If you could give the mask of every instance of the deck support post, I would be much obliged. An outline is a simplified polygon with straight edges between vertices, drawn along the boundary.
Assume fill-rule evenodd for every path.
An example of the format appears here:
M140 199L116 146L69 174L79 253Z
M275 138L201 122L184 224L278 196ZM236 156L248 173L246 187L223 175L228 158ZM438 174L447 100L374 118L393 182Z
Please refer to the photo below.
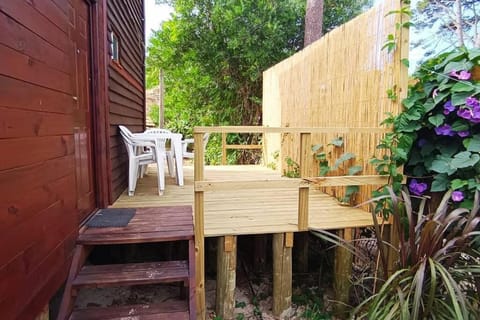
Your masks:
M225 236L218 238L217 255L217 272L216 295L216 316L226 320L234 320L235 301L234 292L235 294L236 278L237 243L237 236Z
M196 286L195 290L196 296L196 320L205 320L206 314L205 289L205 267L204 216L204 192L195 190L194 195L194 221L195 243L195 263L196 269L195 276ZM194 133L194 145L196 146L194 154L194 181L202 181L204 178L204 150L201 146L203 145L203 133Z
M280 314L291 306L292 290L292 257L293 237L293 233L282 233L280 234L274 234L272 242L273 252L273 314L276 316L280 316Z
M348 250L338 245L335 252L334 269L334 280L335 300L341 303L336 304L335 313L339 316L344 317L346 310L345 306L348 305L351 284L350 280L352 273L353 256ZM353 237L353 228L346 228L338 231L338 236L342 238L347 242L351 241Z

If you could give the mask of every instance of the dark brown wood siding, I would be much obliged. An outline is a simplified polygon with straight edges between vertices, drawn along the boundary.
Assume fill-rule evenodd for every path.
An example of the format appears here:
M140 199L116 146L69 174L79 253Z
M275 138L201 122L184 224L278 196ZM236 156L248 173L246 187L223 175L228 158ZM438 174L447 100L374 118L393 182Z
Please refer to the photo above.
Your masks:
M69 266L69 258L78 232L74 148L75 144L73 131L74 89L73 75L74 71L72 43L69 39L69 0L40 0L32 1L1 0L0 8L0 198L0 319L32 319L46 304L64 280Z
M124 125L134 132L144 131L145 117L144 68L145 45L144 40L144 26L143 19L144 13L143 0L108 0L108 27L109 35L113 31L119 40L119 62L111 60L108 68L109 86L108 90L109 106L110 139L111 183L112 200L116 199L126 188L128 180L128 160L125 148L118 133L118 125Z

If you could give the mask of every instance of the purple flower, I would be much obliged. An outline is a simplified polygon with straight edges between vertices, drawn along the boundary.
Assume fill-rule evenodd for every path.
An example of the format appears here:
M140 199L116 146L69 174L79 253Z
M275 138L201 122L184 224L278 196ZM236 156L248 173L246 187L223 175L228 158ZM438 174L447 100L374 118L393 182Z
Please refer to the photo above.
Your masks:
M427 189L427 183L419 183L416 179L412 179L410 182L409 187L410 192L418 196L421 196Z
M448 101L444 104L444 108L443 112L446 116L447 115L455 110L455 105L454 107L451 101L452 100L450 100Z
M437 135L450 136L454 136L455 134L452 130L451 126L447 124L440 126L435 128L435 131Z
M472 110L469 108L461 108L457 111L457 115L462 118L469 120L472 118Z
M466 106L471 107L479 107L480 105L479 99L478 101L475 97L469 97L467 98L466 99Z
M463 130L465 131L458 131L457 134L459 137L466 137L470 135L470 132L467 130Z
M453 191L451 195L451 199L455 202L460 202L464 199L464 195L462 191Z
M437 95L438 97L439 89L437 88L435 88L432 93L432 97L435 98Z
M452 70L449 74L451 76L456 78L460 80L466 80L470 79L471 75L472 74L465 70L460 71L460 73L456 72L456 70Z
M457 115L462 118L466 119L473 123L480 123L480 106L477 106L473 107L467 107L461 108L457 111Z

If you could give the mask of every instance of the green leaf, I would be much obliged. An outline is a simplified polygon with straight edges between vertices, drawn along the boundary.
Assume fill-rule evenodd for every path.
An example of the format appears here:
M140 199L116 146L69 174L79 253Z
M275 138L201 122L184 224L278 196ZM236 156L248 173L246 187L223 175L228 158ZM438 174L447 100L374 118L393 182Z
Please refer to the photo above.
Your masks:
M466 147L467 151L474 152L480 152L480 134L476 134L471 138L465 139L463 142L464 146Z
M456 169L458 169L470 167L474 166L480 159L480 155L478 154L472 154L472 153L468 151L458 153L451 161L451 166Z
M467 97L471 96L471 93L469 92L455 92L457 93L453 93L451 97L452 104L455 106L464 105Z
M465 54L465 52L459 51L451 53L450 53L439 66L439 67L443 67L447 64L453 61L458 60L461 58L464 58Z
M465 131L469 129L469 125L462 120L456 120L452 125L452 130L456 132L463 131Z
M455 179L451 181L451 187L453 190L457 190L463 187L464 186L468 185L468 181L466 180L459 179Z
M464 81L460 81L453 85L453 87L451 89L452 92L472 92L475 88L475 87L472 83Z
M401 59L401 63L408 68L409 68L410 64L409 59L405 58L403 59Z
M449 159L442 158L438 158L438 159L433 160L432 164L430 168L433 171L439 173L445 173L450 175L456 171L451 165Z
M357 165L350 167L348 170L348 175L354 175L362 171L363 169L363 167L359 165Z
M338 147L342 147L344 143L343 139L342 137L338 137L334 139L328 144L331 145Z
M438 95L433 98L435 105L437 105L441 102L443 102L444 98L445 98L450 95L450 92L448 91L443 91L439 93L438 94Z
M313 152L317 152L319 150L323 147L323 144L316 144L312 146L312 150Z
M346 153L342 154L335 162L333 169L338 169L338 168L342 163L351 159L355 158L355 154L346 152L348 153Z
M474 49L470 49L468 55L470 60L472 60L472 61L480 57L480 49L472 48Z
M452 71L470 70L473 66L473 63L469 62L464 59L462 61L458 61L450 62L446 65L444 69L444 73L448 74L449 73Z
M433 125L436 127L438 127L444 123L445 117L443 114L437 114L428 118L428 121Z
M431 186L431 191L434 192L440 192L445 191L449 188L448 187L450 181L447 174L437 174L435 176Z

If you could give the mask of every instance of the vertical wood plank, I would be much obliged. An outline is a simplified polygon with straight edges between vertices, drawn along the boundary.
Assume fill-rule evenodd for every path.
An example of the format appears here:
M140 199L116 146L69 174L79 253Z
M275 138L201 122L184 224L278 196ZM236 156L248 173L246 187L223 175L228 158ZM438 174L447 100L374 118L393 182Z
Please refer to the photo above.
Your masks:
M217 275L216 298L216 315L222 319L229 320L234 319L235 301L234 292L235 294L236 276L237 244L237 236L225 236L218 238L217 255Z
M273 306L272 310L274 315L278 316L291 305L292 287L292 261L291 257L292 251L292 247L285 247L287 235L282 233L280 234L274 234L272 243L273 251Z
M298 211L298 230L300 231L304 231L308 230L309 208L309 188L308 186L306 187L300 187L299 190Z
M195 191L194 196L194 210L195 250L196 272L195 278L196 282L196 316L197 320L204 320L206 311L205 294L205 259L204 236L204 191ZM204 180L204 150L201 146L203 145L203 133L194 133L194 143L195 147L194 158L194 182Z
M226 132L222 132L222 165L226 165L227 163L227 151L226 147L227 141L227 134Z
M311 148L312 142L310 133L300 133L300 174L302 178L307 177L312 175L311 165L312 163ZM309 187L299 187L298 214L298 227L299 231L304 231L308 230L309 210ZM295 249L296 262L295 265L299 272L306 272L308 269L308 234L301 233L296 236L297 241Z
M306 133L304 132L300 134L300 174L302 178L306 177L311 176L311 157L312 159L311 152L311 133Z
M335 312L339 317L345 316L346 309L345 306L349 304L350 282L352 271L353 256L348 250L340 246L337 246L335 251L334 274L335 278L334 280L335 300L341 303L336 304ZM353 239L353 228L346 228L338 231L338 236L349 242Z

